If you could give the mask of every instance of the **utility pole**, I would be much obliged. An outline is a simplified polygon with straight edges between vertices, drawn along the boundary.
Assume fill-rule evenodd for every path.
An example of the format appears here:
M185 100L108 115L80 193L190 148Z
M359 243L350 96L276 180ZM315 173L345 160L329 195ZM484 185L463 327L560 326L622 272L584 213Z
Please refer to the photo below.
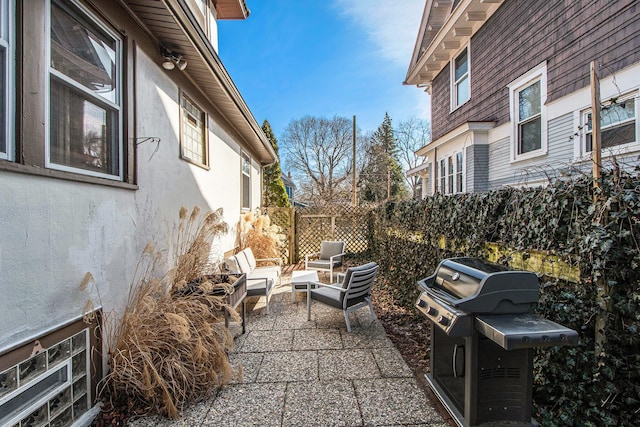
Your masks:
M356 115L353 115L353 148L352 171L352 204L354 207L357 205L356 190L356 132Z
M599 201L598 190L601 173L601 149L600 96L600 86L598 74L599 70L596 61L590 62L590 75L592 106L592 145L593 179L594 193L593 202L596 208ZM612 304L610 296L610 291L604 276L595 278L596 288L596 302L598 309L596 313L595 323L594 352L597 361L601 361L606 354L608 318L608 314L612 311ZM606 213L602 216L598 217L598 225L606 224L607 218Z
M601 174L601 125L600 118L601 114L600 107L600 86L598 78L598 67L596 61L591 61L590 66L591 97L592 109L592 118L591 122L592 128L592 150L593 170L594 188L599 187L599 182Z

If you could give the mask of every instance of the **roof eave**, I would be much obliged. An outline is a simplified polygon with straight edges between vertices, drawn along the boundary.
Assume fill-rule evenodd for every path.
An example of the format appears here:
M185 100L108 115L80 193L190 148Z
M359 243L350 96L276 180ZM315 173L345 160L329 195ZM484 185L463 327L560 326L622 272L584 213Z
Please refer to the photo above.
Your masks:
M439 138L430 142L416 151L415 150L415 155L425 157L429 152L438 147L457 138L464 136L470 133L487 132L495 127L496 122L492 121L484 121L480 122L470 121L461 125Z
M250 13L249 9L247 7L245 0L218 0L215 4L217 19L228 20L245 19L249 17Z
M155 8L150 9L136 3L125 4L124 0L120 0L144 27L148 34L154 38L161 47L167 47L174 51L180 52L188 62L188 68L183 71L229 125L239 136L244 146L252 152L262 165L274 164L278 159L276 153L257 122L207 37L193 15L185 0L157 0ZM167 32L167 19L172 19L171 30L168 38L164 36ZM162 58L158 53L158 62Z
M450 3L428 0L414 50L414 54L404 84L409 85L430 86L433 80L453 57L487 21L505 0L463 0L443 21L437 20L442 14L435 13L436 9ZM431 41L422 54L418 54L421 48L423 39L427 36L426 32L433 30L438 29Z

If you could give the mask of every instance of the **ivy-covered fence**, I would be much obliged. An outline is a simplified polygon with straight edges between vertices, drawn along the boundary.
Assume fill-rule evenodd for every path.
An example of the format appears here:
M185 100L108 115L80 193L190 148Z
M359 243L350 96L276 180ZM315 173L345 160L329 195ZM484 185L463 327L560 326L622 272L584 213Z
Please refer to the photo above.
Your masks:
M536 419L544 426L640 426L640 170L629 173L616 170L604 172L598 189L594 191L591 177L585 176L556 181L545 189L506 189L485 194L437 195L428 199L387 205L371 212L369 220L370 247L381 266L383 286L394 295L399 304L411 309L418 296L416 281L433 273L440 259L457 256L477 256L517 267L533 255L537 258L541 277L541 298L537 308L541 315L579 331L580 346L537 350L534 369L534 410ZM558 263L576 274L552 274Z

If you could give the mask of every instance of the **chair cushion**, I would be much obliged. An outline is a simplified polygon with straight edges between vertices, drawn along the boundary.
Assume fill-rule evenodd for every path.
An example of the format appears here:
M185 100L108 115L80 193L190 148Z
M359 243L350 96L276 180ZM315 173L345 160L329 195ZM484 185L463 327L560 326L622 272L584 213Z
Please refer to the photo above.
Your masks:
M257 264L255 257L251 249L252 248L247 247L240 253L244 253L244 255L245 255L251 270L255 269Z
M261 267L257 267L248 274L248 278L254 278L267 277L276 280L280 276L281 270L279 266L265 266Z
M243 253L240 253L234 256L237 261L239 267L241 272L248 274L252 271L246 257Z
M311 289L311 299L316 300L325 304L339 309L343 308L341 297L342 292L331 288L319 286L317 289Z
M257 279L258 278L251 279L247 278L247 296L257 296L266 295L270 292L274 282L271 278L267 278Z
M234 256L227 258L225 261L225 267L228 272L233 273L242 273L242 272L235 256Z
M321 259L328 260L332 256L340 254L344 252L344 242L340 241L322 241L321 245L319 258Z
M331 266L331 262L328 260L315 260L307 262L307 266L308 268L319 269L329 270ZM341 264L341 262L334 262L333 265L335 267L339 267Z

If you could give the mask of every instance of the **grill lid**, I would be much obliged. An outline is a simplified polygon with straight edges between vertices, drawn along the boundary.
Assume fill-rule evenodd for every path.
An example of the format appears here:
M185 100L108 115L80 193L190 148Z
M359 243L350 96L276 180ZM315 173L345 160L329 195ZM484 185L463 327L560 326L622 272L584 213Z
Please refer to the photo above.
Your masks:
M539 298L539 288L537 276L533 272L511 270L503 266L487 262L481 259L464 257L447 259L441 261L434 275L428 277L418 282L422 289L448 304L461 310L473 313L514 314L531 312Z

